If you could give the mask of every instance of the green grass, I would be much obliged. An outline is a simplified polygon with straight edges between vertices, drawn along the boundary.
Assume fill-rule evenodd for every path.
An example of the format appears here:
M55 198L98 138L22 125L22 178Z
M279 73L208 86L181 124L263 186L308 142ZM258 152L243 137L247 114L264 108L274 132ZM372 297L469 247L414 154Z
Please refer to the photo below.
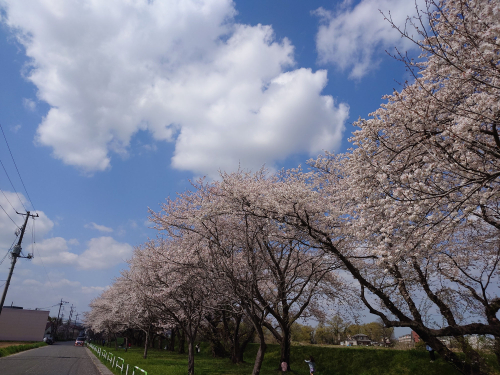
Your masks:
M13 354L27 350L36 348L41 347L47 345L46 343L42 342L39 342L35 343L27 344L8 346L9 347L0 348L0 357L4 357Z
M309 367L304 361L310 354L315 358L317 366L317 375L437 375L459 375L447 362L438 358L435 362L431 363L427 352L414 350L402 350L359 348L349 348L310 346L292 346L291 375L309 374ZM142 358L143 348L132 348L127 352L122 349L116 350L112 348L104 347L105 350L125 359L125 363L144 369L150 375L183 375L187 373L187 354L182 355L161 350L150 349L146 360ZM211 357L210 350L207 345L202 344L202 352L195 355L195 375L244 375L251 374L258 345L251 344L245 354L245 364L234 365L227 359L217 359ZM261 372L262 375L278 375L279 345L269 345L265 357ZM120 374L120 370L114 369L115 374Z

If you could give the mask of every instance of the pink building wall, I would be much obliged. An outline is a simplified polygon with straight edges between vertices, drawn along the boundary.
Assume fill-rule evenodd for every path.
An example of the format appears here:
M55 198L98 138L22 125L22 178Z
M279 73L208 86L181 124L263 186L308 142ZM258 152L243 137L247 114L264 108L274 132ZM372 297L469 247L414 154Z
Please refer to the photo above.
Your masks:
M49 311L16 309L13 308L3 307L0 317L0 341L42 341L44 336L45 329Z

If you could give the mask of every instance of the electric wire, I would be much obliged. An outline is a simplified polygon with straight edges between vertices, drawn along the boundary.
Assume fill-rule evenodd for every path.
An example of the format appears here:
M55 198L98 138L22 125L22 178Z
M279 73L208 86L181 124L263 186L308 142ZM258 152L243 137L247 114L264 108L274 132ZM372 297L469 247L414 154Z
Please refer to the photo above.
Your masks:
M19 194L15 188L5 167L2 161L0 159L0 164L1 164L4 171L7 176L8 179L12 187L14 192L15 192L21 204L25 210L26 212L27 210L19 195Z
M10 251L10 249L9 249L2 259L0 261L0 265L2 264L8 255Z
M27 196L29 201L30 201L32 207L36 214L36 210L34 205L30 197L25 185L15 161L8 142L3 129L2 125L0 123L0 130L1 130L6 143L13 162L17 172L22 184Z
M12 249L17 238L17 235L10 247L7 251L7 252L4 256L0 262L0 266L2 264Z
M9 218L16 226L19 230L19 227L15 222L6 211L0 203L0 207Z
M16 210L8 198L3 190L0 190L7 201L9 203L13 210L17 212Z

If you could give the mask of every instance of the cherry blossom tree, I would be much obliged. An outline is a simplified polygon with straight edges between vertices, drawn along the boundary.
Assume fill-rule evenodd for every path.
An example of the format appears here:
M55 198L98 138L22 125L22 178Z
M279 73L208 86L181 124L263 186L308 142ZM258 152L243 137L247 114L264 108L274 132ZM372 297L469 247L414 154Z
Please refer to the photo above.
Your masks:
M354 159L348 155L335 156L328 155L315 161L313 173L290 171L267 177L258 173L253 175L240 173L224 175L218 189L237 200L247 215L279 223L284 227L293 227L302 234L304 243L313 248L320 248L337 258L360 286L359 297L371 312L379 316L387 327L410 327L462 372L480 373L481 357L460 338L467 334L496 334L496 328L481 320L481 306L473 300L481 295L488 300L490 293L496 293L498 256L498 241L487 228L476 220L462 221L462 228L437 242L411 247L408 241L414 231L413 222L404 216L398 216L399 208L395 205L391 214L381 211L382 203L386 200L382 191L375 189L376 180L367 178L364 184L372 183L371 188L361 189L347 171ZM464 362L438 340L438 336L456 336L461 342L463 351L467 354L468 362ZM470 251L472 246L487 239L489 244L481 249L482 253ZM431 319L433 314L439 314L448 324L441 326ZM392 216L397 216L400 222L390 224ZM477 274L478 267L482 267L481 273ZM468 280L471 275L476 278ZM206 219L208 214L201 216Z
M451 308L451 301L444 301L443 293L432 292L430 282L424 282L428 274L446 280L446 287L452 285L466 311L473 304L486 322L476 330L484 329L496 337L495 353L500 362L500 344L498 312L500 300L496 291L498 269L499 191L500 143L497 129L500 118L500 66L499 62L500 8L498 2L484 1L447 0L438 2L430 1L417 20L410 20L417 28L422 40L414 39L400 28L401 36L412 39L422 50L421 60L414 61L400 54L401 59L414 75L414 83L406 84L402 91L386 97L388 102L372 114L371 119L357 121L358 130L352 140L356 147L349 159L348 167L353 191L357 191L359 199L358 212L364 211L364 224L377 220L384 224L363 226L366 237L375 234L379 238L378 255L399 260L403 256L394 254L395 250L412 257L411 264L428 298L436 305L456 336L471 333L469 329L458 329L458 310ZM471 353L474 362L477 358L464 339L459 339L465 352ZM432 271L421 263L427 258L437 265ZM423 21L424 17L430 20L428 27Z
M150 337L157 328L160 321L159 311L145 298L144 288L131 280L129 271L123 271L123 277L117 278L110 288L103 292L99 297L92 301L90 305L91 311L86 314L85 319L85 324L95 332L103 332L108 335L108 343L110 335L114 335L116 340L116 335L128 329L133 329L142 331L145 335L145 344L143 357L147 358Z
M84 318L83 320L86 327L90 328L93 332L103 334L108 340L109 344L111 336L115 336L126 329L126 324L123 322L114 302L116 295L116 289L108 289L99 296L91 301L90 306L91 310L84 313Z
M206 309L211 305L211 294L204 286L205 278L201 269L190 265L193 253L198 252L198 246L180 238L176 238L168 240L149 241L141 248L137 248L130 262L130 270L131 278L136 284L141 286L145 299L163 316L164 328L166 328L169 321L174 323L181 328L187 339L188 347L188 374L194 374L194 347L199 328Z
M321 250L310 246L304 237L298 237L294 227L289 228L267 217L259 217L245 210L248 204L246 195L240 195L241 183L247 183L245 179L238 179L239 174L235 174L229 183L230 176L226 174L223 185L217 182L194 184L195 191L182 194L177 200L166 202L161 213L152 213L151 219L157 224L157 228L165 231L171 236L178 236L187 232L195 235L196 241L203 244L207 251L205 257L201 262L211 275L212 280L221 280L238 300L238 305L242 307L253 322L260 341L260 348L253 373L258 373L266 347L262 326L267 327L281 344L281 355L280 362L290 363L290 350L291 326L299 318L311 313L321 314L320 302L325 302L327 297L338 297L348 289L342 284L333 271L338 268L338 262ZM254 190L253 194L267 200L265 190Z
M499 5L495 2L457 1L428 2L427 16L431 26L420 28L422 35L423 63L404 59L409 67L418 69L414 83L406 85L402 91L387 97L388 101L367 120L357 121L360 130L351 139L356 147L347 155L336 156L327 154L314 162L315 173L283 176L276 188L268 187L268 206L253 201L252 211L302 229L317 245L337 256L360 285L360 297L371 312L379 316L387 326L410 327L463 373L485 373L481 358L468 344L463 335L476 333L495 335L497 343L495 351L499 357L498 294L498 145L497 127L499 116ZM437 339L445 334L456 337L468 359L465 363ZM430 313L440 314L445 324L440 327L427 318ZM295 187L286 189L287 181Z

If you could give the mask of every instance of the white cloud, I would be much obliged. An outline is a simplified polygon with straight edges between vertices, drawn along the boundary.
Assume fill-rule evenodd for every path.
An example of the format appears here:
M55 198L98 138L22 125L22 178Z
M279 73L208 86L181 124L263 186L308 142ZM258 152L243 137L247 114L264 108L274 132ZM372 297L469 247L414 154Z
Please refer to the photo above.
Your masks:
M68 241L61 237L53 237L37 243L35 255L33 262L34 264L55 265L75 265L78 261L78 255L69 251Z
M96 294L96 295L101 293L109 287L105 287L93 286L89 287L83 286L82 289L82 293L87 294Z
M109 237L102 237L98 238L94 238L89 241L87 249L79 256L78 263L78 267L85 269L103 269L112 267L126 260L132 255L133 247L126 243L120 243Z
M53 281L50 284L54 289L60 288L64 288L69 287L76 288L80 286L82 284L78 281L73 281L66 279L59 279L61 280ZM50 283L47 282L44 284L46 287L50 285L48 284Z
M101 232L113 232L113 229L105 226L103 225L99 225L93 222L90 223L85 225L84 227L88 229L93 229L97 230Z
M233 23L234 3L230 0L97 1L1 0L6 10L5 23L14 30L32 62L32 69L28 77L38 88L37 97L52 106L37 130L37 142L53 148L53 155L64 162L89 172L105 170L110 167L111 152L126 155L132 137L138 130L148 130L156 140L176 142L172 165L176 168L215 176L218 169L258 168L265 162L270 165L293 154L306 152L314 156L323 149L334 149L339 145L348 110L347 105L336 105L332 97L320 95L327 82L326 71L313 72L307 69L286 71L294 67L293 48L287 39L277 43L271 27L242 25Z
M415 3L421 8L426 5L424 0L409 1L391 0L363 0L353 8L342 7L336 12L320 8L313 13L320 16L322 23L319 28L316 38L316 44L320 62L325 64L330 63L335 65L342 70L350 69L349 78L360 78L375 68L379 63L378 58L385 50L395 47L404 51L415 47L413 43L401 37L399 32L393 28L380 12L381 11L387 16L391 16L395 24L404 28L406 18L414 16L416 12Z
M67 318L70 309L70 305L74 305L77 313L81 314L83 311L88 310L88 305L91 300L108 288L108 286L98 286L74 280L69 279L63 276L57 276L51 275L51 281L48 281L46 276L41 269L34 275L28 278L24 277L20 277L16 266L16 271L9 289L8 298L6 302L26 308L39 308L51 310L51 316L58 316L59 305L53 305L57 303L62 299L70 303L63 306L60 312Z
M22 283L22 285L30 286L34 286L36 287L44 285L40 282L36 280L32 279L25 279Z
M23 105L27 110L31 111L35 111L36 107L36 103L32 99L24 98L23 99Z
M78 287L82 284L81 283L77 281L72 281L64 278L59 280L51 282L46 281L48 282L43 283L37 280L31 279L25 279L22 283L22 285L33 287L43 287L48 288L46 287L57 288L73 287ZM82 291L85 288L87 287L82 287ZM94 287L90 287L89 289L93 288Z
M16 125L10 128L13 133L17 133L21 128L22 126L19 124Z
M34 264L55 265L67 265L74 266L81 269L101 269L110 268L126 260L132 255L133 247L126 243L120 243L109 237L92 238L87 244L87 248L80 254L75 253L70 251L69 246L72 241L67 241L61 237L54 237L42 241L37 244L35 255L33 262Z

